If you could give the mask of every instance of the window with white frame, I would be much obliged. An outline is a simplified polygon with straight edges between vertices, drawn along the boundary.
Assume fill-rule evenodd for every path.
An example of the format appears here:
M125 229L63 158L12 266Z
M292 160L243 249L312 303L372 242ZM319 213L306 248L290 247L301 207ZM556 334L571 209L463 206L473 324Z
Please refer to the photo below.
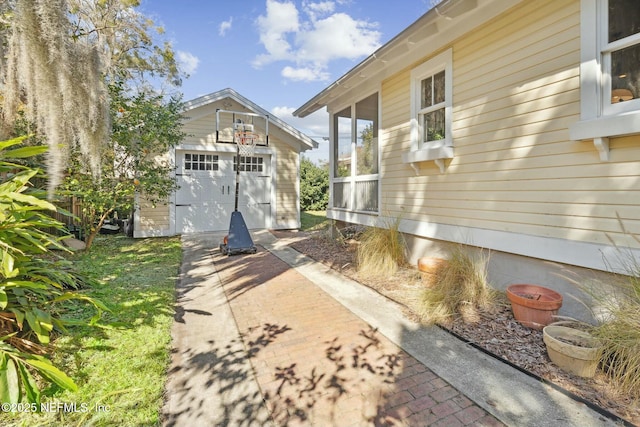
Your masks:
M605 96L603 100L605 113L613 114L633 110L640 110L640 3L636 0L610 0L602 2L601 16L606 15L606 19L601 19L601 27L603 35L601 54L602 58L603 92Z
M640 89L640 3L636 0L581 0L581 54L580 77L581 103L581 121L569 127L571 138L575 140L594 140L603 160L608 159L608 143L607 138L640 132Z
M452 121L452 95L453 91L452 70L452 51L449 49L418 66L411 71L411 152L403 154L404 162L416 162L428 160L437 160L453 157L453 144L451 127Z
M445 117L445 69L434 74L420 79L420 83L419 108L417 112L417 119L420 130L420 138L419 143L422 145L445 139L446 126Z
M217 171L219 168L219 157L216 155L206 154L188 153L184 153L184 170L197 171Z

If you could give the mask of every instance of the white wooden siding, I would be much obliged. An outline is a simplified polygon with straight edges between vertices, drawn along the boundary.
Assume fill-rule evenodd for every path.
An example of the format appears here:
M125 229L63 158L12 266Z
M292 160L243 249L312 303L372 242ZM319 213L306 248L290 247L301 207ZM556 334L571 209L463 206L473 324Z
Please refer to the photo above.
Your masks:
M384 81L382 87L382 125L381 140L382 212L405 219L432 223L511 232L610 245L610 240L628 246L630 240L623 238L619 217L628 231L640 234L640 136L633 136L611 140L611 161L602 163L592 143L570 141L568 127L579 120L580 2L576 0L550 0L526 2L453 43L453 132L455 157L450 161L444 174L431 162L422 162L417 175L400 157L409 149L410 67ZM418 60L413 66L428 60L431 55Z

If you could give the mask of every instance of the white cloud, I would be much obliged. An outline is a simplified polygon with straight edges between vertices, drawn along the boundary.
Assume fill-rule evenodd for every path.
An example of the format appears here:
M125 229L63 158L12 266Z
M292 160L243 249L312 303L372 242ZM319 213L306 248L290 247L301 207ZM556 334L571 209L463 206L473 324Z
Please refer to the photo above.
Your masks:
M329 80L329 73L321 70L316 70L309 68L304 67L302 68L294 68L290 66L287 66L282 69L281 75L286 78L293 81L324 81Z
M177 59L183 71L189 74L194 74L198 67L200 61L198 57L188 52L182 51L177 51Z
M254 68L278 61L284 61L293 63L284 67L281 73L285 78L295 81L324 81L329 79L328 66L331 61L342 59L354 60L372 53L380 46L381 33L377 29L377 24L355 19L345 13L336 12L336 1L302 1L303 20L300 12L294 3L288 1L266 0L266 14L258 17L257 22L261 42L267 52L256 56L253 62ZM338 6L344 2L338 1Z
M292 59L291 46L287 39L287 33L294 33L299 30L298 11L295 4L287 2L281 3L274 0L267 0L266 7L267 11L265 16L259 16L257 20L257 24L260 34L260 41L264 46L268 53L265 55L259 55L254 61L254 66L259 67L268 63L279 60Z
M221 36L225 36L227 32L231 29L232 25L233 19L231 16L228 21L223 21L219 26L219 35Z
M283 106L273 108L271 112L276 116L318 142L319 144L318 148L303 153L303 155L316 163L328 162L329 158L329 144L328 140L329 132L329 116L325 108L322 109L304 118L294 117L293 114L296 108L290 107Z
M304 118L296 117L292 115L296 108L284 106L276 106L270 111L276 116L312 138L320 142L324 138L328 138L329 126L328 116L326 109L322 109Z
M308 15L312 21L315 21L319 15L325 15L330 13L335 10L335 3L332 1L325 1L316 3L314 2L309 2L305 1L303 4L303 8Z
M355 20L345 13L336 13L314 23L314 28L309 31L298 33L297 40L300 47L298 53L302 60L320 64L325 64L332 60L344 58L352 60L362 56L370 54L380 46L380 32L375 30L376 25L364 21Z

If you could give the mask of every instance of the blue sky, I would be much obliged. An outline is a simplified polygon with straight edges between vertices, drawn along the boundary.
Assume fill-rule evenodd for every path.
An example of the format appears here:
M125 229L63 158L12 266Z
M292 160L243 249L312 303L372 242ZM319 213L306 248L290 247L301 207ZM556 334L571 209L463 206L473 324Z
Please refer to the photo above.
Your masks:
M320 142L320 148L304 154L315 161L328 159L328 144L320 138L328 135L328 120L326 112L318 112L304 119L294 118L291 113L404 29L426 12L434 0L183 0L143 0L140 11L165 28L165 37L172 43L184 70L190 75L181 88L185 101L225 88L231 88Z

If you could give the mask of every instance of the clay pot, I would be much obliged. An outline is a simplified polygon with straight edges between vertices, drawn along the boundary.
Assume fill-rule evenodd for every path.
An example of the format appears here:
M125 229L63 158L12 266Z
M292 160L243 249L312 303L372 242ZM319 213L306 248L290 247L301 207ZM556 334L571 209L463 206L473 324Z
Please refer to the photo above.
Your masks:
M594 377L601 354L601 344L589 333L568 327L556 325L548 325L543 330L543 339L546 346L548 355L552 362L562 369L582 377Z
M435 285L436 274L440 268L447 264L447 260L446 259L427 257L422 257L418 259L418 270L422 273L422 282L425 286L430 287Z
M422 257L418 259L418 269L422 272L430 274L434 274L439 268L447 263L447 259L438 258L426 257Z
M553 316L557 315L559 308L562 306L563 296L557 292L541 286L529 284L512 284L507 289L507 296L511 304L514 317L518 322L527 327L540 330L553 321Z

